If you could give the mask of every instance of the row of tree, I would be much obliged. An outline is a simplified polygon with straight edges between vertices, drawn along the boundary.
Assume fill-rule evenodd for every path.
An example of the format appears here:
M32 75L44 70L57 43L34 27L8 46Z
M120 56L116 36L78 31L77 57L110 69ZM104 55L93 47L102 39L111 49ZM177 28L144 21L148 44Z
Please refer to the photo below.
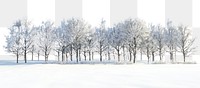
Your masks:
M171 61L174 61L175 56L176 52L182 53L184 62L185 62L186 57L190 55L194 49L192 45L195 39L191 37L191 31L188 27L183 25L175 26L172 21L168 21L166 27L159 25L147 25L143 20L139 19L128 19L116 24L112 27L109 28L105 26L106 22L104 19L100 24L99 27L93 28L86 22L82 19L71 18L67 20L63 20L60 25L56 28L52 21L41 22L43 23L39 26L35 26L31 24L28 20L19 20L14 23L9 29L11 33L6 37L6 41L7 45L5 47L7 51L12 53L16 55L17 59L17 64L19 56L23 55L25 63L27 63L27 54L30 53L32 54L32 61L33 59L34 53L37 53L38 61L40 54L44 55L46 62L50 54L57 52L58 60L60 62L60 55L62 61L73 60L73 55L75 55L76 62L81 61L81 56L84 56L84 59L88 58L89 61L93 60L94 53L99 53L99 60L102 61L103 59L103 55L107 55L105 56L108 57L108 60L111 60L111 53L116 54L119 62L121 59L121 55L123 55L123 59L128 58L129 61L135 63L137 57L136 57L139 52L146 55L149 63L151 57L153 62L157 54L162 62L163 57L167 51L169 52Z

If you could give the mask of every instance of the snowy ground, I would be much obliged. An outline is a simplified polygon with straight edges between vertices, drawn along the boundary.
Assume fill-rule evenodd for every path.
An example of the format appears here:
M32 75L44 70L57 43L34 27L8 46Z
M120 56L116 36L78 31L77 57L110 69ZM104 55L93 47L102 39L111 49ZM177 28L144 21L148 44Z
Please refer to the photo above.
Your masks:
M24 64L24 61L20 61L20 64L16 64L15 58L13 59L7 59L11 57L2 56L3 58L0 59L0 88L200 88L199 81L200 83L200 64L146 64L142 63L130 64L55 64L49 63L51 64L45 64L44 61L28 61L28 64Z
M101 64L95 65L86 65L88 64L82 65L70 65L50 64L25 64L21 65L0 65L0 88L199 88L200 76L200 64L175 64L177 65L171 64L157 64L145 65L141 64L125 65L113 65L109 64L105 65Z

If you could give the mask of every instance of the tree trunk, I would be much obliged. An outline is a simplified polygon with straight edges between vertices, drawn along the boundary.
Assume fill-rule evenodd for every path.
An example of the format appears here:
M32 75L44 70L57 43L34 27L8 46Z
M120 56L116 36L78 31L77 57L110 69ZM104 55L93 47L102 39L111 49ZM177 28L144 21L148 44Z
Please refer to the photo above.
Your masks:
M133 57L134 55L133 63L137 62L136 61L136 52L134 50Z
M147 52L148 64L150 60L149 49L149 48L147 48Z
M73 60L72 57L73 59L72 55L73 51L72 53L73 48L72 50L72 45L70 45L70 56L71 62Z
M185 52L183 52L183 57L185 63L186 60L186 56Z
M84 51L84 56L86 62L86 51Z
M134 61L133 61L135 64L136 60L137 48L137 44L135 36L134 39L134 50L133 55L134 53L133 57L134 55Z
M130 49L129 50L129 58L130 58L129 60L131 63L132 59L132 53Z
M120 56L119 49L117 49L118 58L118 62L120 62Z
M45 51L45 62L47 62L47 55L46 52L48 51Z
M159 53L160 61L162 61L162 51L163 50L159 49Z
M100 60L102 63L102 52L100 48Z
M92 60L94 60L94 52L92 52Z
M154 50L153 52L152 50L152 60L154 63L155 59Z
M61 51L62 55L62 62L64 62L64 48L62 48L62 53Z
M125 62L125 46L124 45L122 46L123 50L123 58Z
M60 60L60 52L59 51L57 52L58 56L58 63Z
M17 62L18 64L19 56L19 55L18 50L16 55L17 57Z
M100 42L100 62L102 62L102 46Z
M33 60L33 54L34 54L32 50L32 62Z
M170 59L172 63L173 61L173 53L174 52L170 51Z
M27 63L27 59L26 52L26 48L25 46L24 57L25 63Z
M89 49L89 61L91 61L91 51Z
M107 60L107 53L105 53L105 54L104 57L105 55L105 60Z
M108 49L108 60L112 59L110 57L110 51Z
M40 53L38 51L38 62L39 60Z
M79 55L79 61L81 61L81 53L80 49L78 49Z
M45 47L45 62L49 61L48 60L47 47L46 45Z
M78 64L78 49L76 49L76 58Z
M136 61L136 49L135 47L133 54L133 63L137 62Z
M148 65L150 61L150 59L149 54L147 57L148 59Z

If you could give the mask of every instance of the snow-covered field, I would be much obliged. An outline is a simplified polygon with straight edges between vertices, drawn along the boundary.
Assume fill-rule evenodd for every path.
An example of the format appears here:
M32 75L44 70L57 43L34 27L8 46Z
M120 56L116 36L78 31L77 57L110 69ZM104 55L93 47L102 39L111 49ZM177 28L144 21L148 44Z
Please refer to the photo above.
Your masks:
M145 64L136 64L124 65L102 64L91 65L87 64L72 64L74 65L66 64L22 64L18 65L0 65L0 88L199 88L200 76L200 65L198 64Z
M82 64L59 64L55 63L57 59L51 59L54 63L45 64L44 60L38 61L37 60L31 61L29 58L28 64L24 64L23 57L20 58L19 64L16 64L16 60L15 56L0 56L0 88L200 88L199 81L200 83L200 64L147 64L140 62L135 63L137 64L118 64L110 63L104 64L106 63L90 64L86 63ZM55 58L54 56L50 58Z

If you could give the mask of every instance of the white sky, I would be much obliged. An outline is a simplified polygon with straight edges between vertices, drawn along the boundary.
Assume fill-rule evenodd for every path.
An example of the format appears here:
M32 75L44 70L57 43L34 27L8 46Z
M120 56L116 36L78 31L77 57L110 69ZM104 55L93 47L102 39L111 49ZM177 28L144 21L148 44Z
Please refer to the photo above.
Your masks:
M200 28L200 0L193 0L193 16L192 14L193 20L193 27L196 28L198 28L196 27Z
M27 9L28 7L27 11L28 19L33 23L36 25L41 24L42 21L49 20L54 21L55 19L55 0L28 0Z
M160 24L164 26L165 24L165 0L138 0L138 17L141 19L145 20L147 23Z
M83 0L82 3L82 11L83 19L84 19L90 23L93 27L99 25L102 19L105 19L107 22L108 27L110 24L110 0ZM152 22L155 24L159 24L164 25L165 23L165 0L138 0L138 17L146 21L147 23ZM37 25L41 23L42 21L46 20L50 20L54 21L55 19L55 0L28 0L28 10L27 8L28 13L27 15L29 20L33 21L31 22ZM200 27L199 22L200 24L200 0L193 0L193 26L196 27ZM5 31L1 32L0 33L0 37L1 41L0 46L0 55L5 54L3 47L4 44L5 46L5 32L6 34L5 28L0 27L1 31L2 29Z
M100 23L102 19L106 20L107 26L111 25L110 24L110 0L83 0L82 5L83 6L82 9L83 14L83 18L87 21L94 27L94 26L98 26Z

